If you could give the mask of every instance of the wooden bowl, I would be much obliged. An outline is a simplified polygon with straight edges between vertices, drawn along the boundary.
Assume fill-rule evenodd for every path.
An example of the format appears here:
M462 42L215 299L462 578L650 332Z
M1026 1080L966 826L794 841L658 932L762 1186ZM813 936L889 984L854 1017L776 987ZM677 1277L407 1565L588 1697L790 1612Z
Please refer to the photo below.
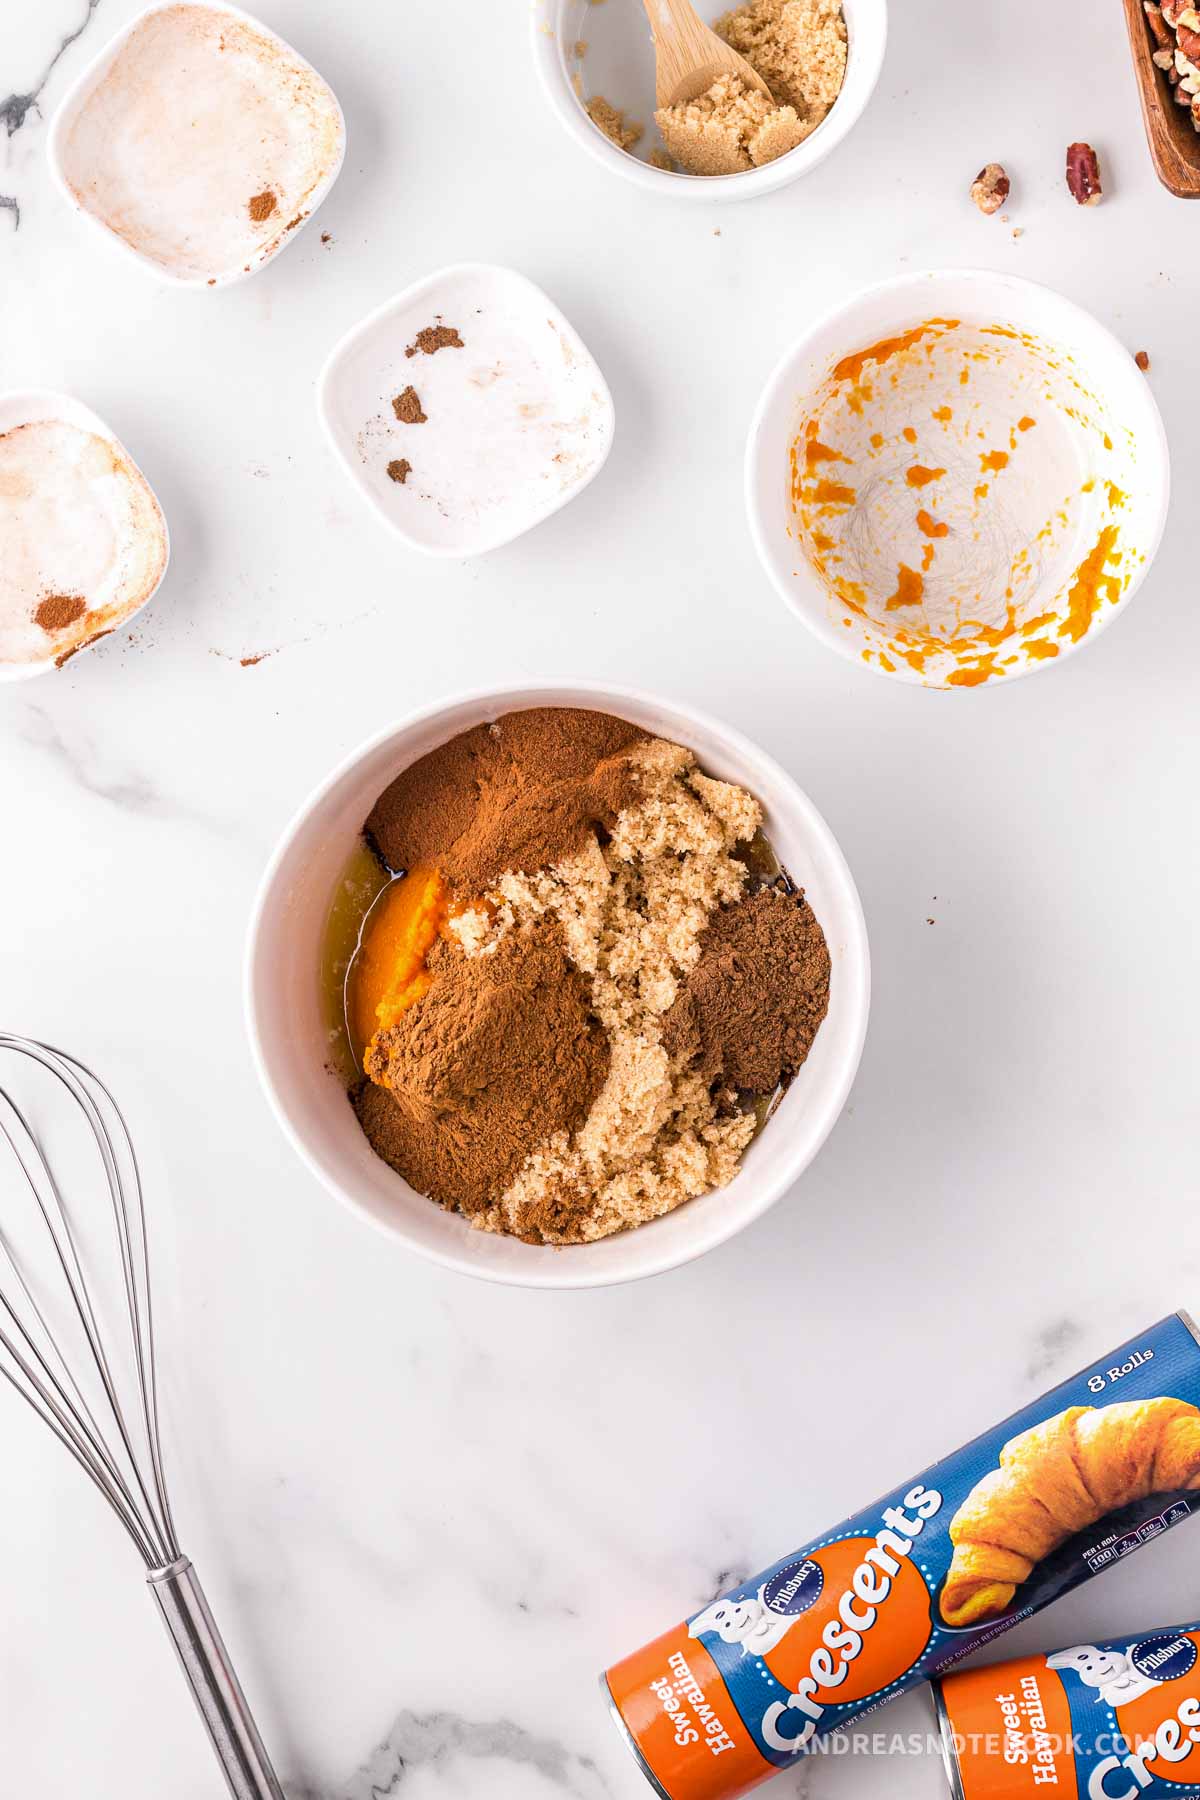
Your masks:
M1200 198L1200 135L1193 127L1189 110L1175 104L1164 74L1155 65L1152 58L1156 47L1141 0L1124 0L1125 10L1144 121L1153 162L1160 179L1172 194L1187 199Z

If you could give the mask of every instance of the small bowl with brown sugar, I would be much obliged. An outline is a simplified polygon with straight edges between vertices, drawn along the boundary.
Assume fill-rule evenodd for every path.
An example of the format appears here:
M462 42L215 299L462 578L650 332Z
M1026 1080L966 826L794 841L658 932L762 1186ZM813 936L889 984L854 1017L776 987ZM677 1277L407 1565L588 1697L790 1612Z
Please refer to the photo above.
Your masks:
M656 105L654 47L641 7L607 4L602 0L536 0L531 10L533 55L552 111L573 141L616 174L651 192L695 202L751 199L798 180L828 156L861 118L877 85L887 44L887 0L746 0L731 8L701 4L696 10L771 88L768 101L738 78L720 78L694 100L662 108Z
M487 1280L541 1287L596 1287L657 1274L703 1255L760 1216L790 1188L819 1150L845 1104L862 1051L870 995L866 926L852 878L828 826L788 774L740 734L689 708L629 689L550 683L472 694L434 706L360 747L306 802L285 834L263 881L247 944L247 1020L253 1053L275 1118L312 1173L350 1208L431 1260Z

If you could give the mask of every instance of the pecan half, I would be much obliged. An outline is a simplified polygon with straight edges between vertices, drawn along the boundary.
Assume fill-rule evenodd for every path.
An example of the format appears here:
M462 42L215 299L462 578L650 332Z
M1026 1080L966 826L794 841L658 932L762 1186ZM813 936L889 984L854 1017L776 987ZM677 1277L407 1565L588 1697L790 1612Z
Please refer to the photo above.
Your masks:
M1088 143L1076 142L1068 146L1066 164L1066 177L1069 190L1078 204L1091 206L1099 203L1102 198L1102 189L1099 165L1095 150Z
M1174 30L1180 16L1190 8L1190 0L1161 0L1161 10L1166 24Z
M1006 202L1011 190L1011 182L1003 166L997 163L988 163L980 172L971 186L970 195L977 208L986 215L996 214Z
M1169 46L1172 41L1171 32L1163 16L1161 7L1152 0L1143 0L1143 8L1152 33L1160 48Z

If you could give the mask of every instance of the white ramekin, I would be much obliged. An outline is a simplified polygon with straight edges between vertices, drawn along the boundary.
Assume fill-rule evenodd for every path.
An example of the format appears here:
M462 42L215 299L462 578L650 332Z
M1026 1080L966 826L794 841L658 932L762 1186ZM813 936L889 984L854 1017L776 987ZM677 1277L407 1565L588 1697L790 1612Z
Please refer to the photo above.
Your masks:
M120 252L168 286L204 290L228 286L258 272L296 238L322 204L340 173L345 155L346 126L340 105L321 75L293 47L259 19L226 0L154 0L118 30L68 88L53 116L47 142L47 157L53 181L68 205ZM289 222L280 218L279 229L233 269L219 268L182 276L120 236L90 206L71 178L67 143L71 129L94 90L99 86L124 48L147 20L180 4L193 5L228 15L261 36L284 65L307 72L327 94L336 125L334 147L320 177L306 198L301 213ZM232 191L229 177L213 186L213 210L245 204L246 194ZM145 146L146 155L153 155L153 145Z
M119 614L102 616L96 635L79 646L70 659L84 653L110 633L124 629L157 592L166 574L170 556L169 528L159 500L144 473L105 421L73 396L44 389L17 389L0 392L0 434L42 422L64 424L93 435L110 445L143 485L152 503L153 517L146 524L141 537L148 564L147 578ZM61 647L52 643L43 659L32 662L0 662L0 682L22 680L56 670Z
M613 172L648 191L690 202L745 200L758 197L798 180L827 157L841 143L864 112L876 87L885 55L888 22L887 0L842 0L848 33L848 57L844 85L831 111L811 136L789 153L760 168L726 176L700 177L656 168L614 145L593 123L573 85L568 60L569 45L579 37L577 0L536 0L530 10L533 56L552 110L570 138ZM639 5L629 4L630 31L645 30L651 60L648 25ZM621 95L613 93L607 98L621 105Z
M481 691L443 702L379 733L352 754L306 801L284 834L264 876L249 931L246 966L247 1024L253 1055L275 1117L301 1158L333 1195L415 1251L462 1273L509 1284L561 1288L601 1286L650 1276L688 1262L727 1240L778 1201L816 1155L845 1105L861 1055L869 1006L869 956L862 909L851 874L830 829L790 776L750 741L692 708L625 688L548 682ZM541 705L606 709L693 748L705 770L749 788L764 804L767 830L779 858L806 892L826 935L833 963L830 1008L809 1057L732 1183L638 1229L586 1246L550 1249L479 1231L417 1193L371 1151L338 1079L327 1068L328 1032L317 981L322 938L332 892L377 794L402 769L455 734L511 710Z
M934 317L981 324L1002 323L1062 348L1132 437L1134 471L1122 539L1133 575L1116 604L1105 604L1080 640L1058 639L1059 654L1053 660L1017 663L985 686L1004 686L1020 676L1061 665L1067 656L1090 643L1125 610L1146 575L1160 543L1169 505L1169 452L1161 416L1151 390L1129 350L1092 315L1056 291L1023 279L986 270L949 270L907 274L864 289L818 319L784 355L767 382L751 424L745 455L745 492L751 532L763 566L786 604L825 645L862 668L867 651L870 671L901 681L942 688L900 660L889 670L877 658L878 639L829 594L793 536L789 449L806 415L807 404L839 359Z
M470 261L439 269L393 296L347 331L331 351L317 381L317 410L330 445L349 478L383 524L408 547L433 557L462 559L494 550L532 529L578 497L602 469L611 449L616 417L607 381L582 339L549 296L516 269ZM429 449L457 474L465 445L505 474L512 487L501 503L446 497L440 512L430 493L419 494L406 506L408 491L385 478L379 439L372 459L363 454L364 425L390 414L390 398L405 381L405 344L430 318L470 320L486 309L504 320L505 365L507 380L492 386L493 376L454 361L445 364L459 379L422 428L418 444L427 467ZM523 418L519 400L536 394L564 424L557 427L557 449L573 468L569 480L556 475L547 445L541 467L519 462L523 436L540 426ZM422 379L422 393L444 373L441 361ZM478 363L482 353L474 343L464 354Z

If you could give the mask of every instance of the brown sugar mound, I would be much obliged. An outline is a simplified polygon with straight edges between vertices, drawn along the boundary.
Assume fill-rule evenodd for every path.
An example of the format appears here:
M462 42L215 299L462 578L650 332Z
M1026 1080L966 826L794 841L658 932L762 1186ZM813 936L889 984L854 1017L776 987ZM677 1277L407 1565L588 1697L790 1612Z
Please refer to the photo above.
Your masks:
M735 74L720 77L707 91L694 100L655 111L655 118L668 152L690 174L704 176L735 174L769 162L798 145L806 134L799 116L791 106L776 106Z
M496 1201L519 1171L533 1145L559 1131L572 1131L588 1113L608 1074L610 1054L606 1033L591 1009L591 984L568 960L558 924L547 919L510 933L487 956L468 958L459 946L442 943L430 961L431 986L421 1002L376 1036L367 1055L368 1081L354 1097L355 1110L372 1148L417 1190L470 1217Z
M843 85L847 59L847 32L839 0L750 0L717 20L714 30L768 83L774 104L736 75L723 75L704 93L689 102L656 110L655 118L669 153L692 175L717 176L740 172L769 163L804 141L829 113Z
M735 848L750 841L761 825L761 808L745 791L703 775L691 750L652 737L629 752L642 786L637 802L622 811L603 845L594 833L580 852L534 874L506 872L482 905L451 918L449 929L471 956L488 957L509 931L547 915L559 922L570 961L591 981L592 1002L610 1043L608 1078L576 1133L555 1133L536 1147L498 1204L472 1222L531 1241L564 1244L588 1242L647 1221L730 1179L755 1128L754 1115L739 1111L732 1090L716 1091L702 1074L680 1070L661 1043L661 1021L699 955L699 939L715 907L736 902L746 889L748 870Z
M715 911L701 937L699 959L663 1022L662 1041L669 1054L711 1081L720 1080L760 1095L768 1095L802 1065L828 1009L831 966L824 933L802 894L765 888L738 903Z
M536 708L504 715L493 724L475 727L426 755L399 776L381 793L365 823L365 835L389 868L399 872L422 862L438 868L452 887L475 897L507 870L539 870L579 850L597 830L610 831L619 813L639 795L638 781L627 752L647 736L639 727L603 712L563 708Z
M847 32L840 0L752 0L717 19L714 30L747 60L768 85L778 103L794 108L809 135L829 112L843 85L847 59Z

